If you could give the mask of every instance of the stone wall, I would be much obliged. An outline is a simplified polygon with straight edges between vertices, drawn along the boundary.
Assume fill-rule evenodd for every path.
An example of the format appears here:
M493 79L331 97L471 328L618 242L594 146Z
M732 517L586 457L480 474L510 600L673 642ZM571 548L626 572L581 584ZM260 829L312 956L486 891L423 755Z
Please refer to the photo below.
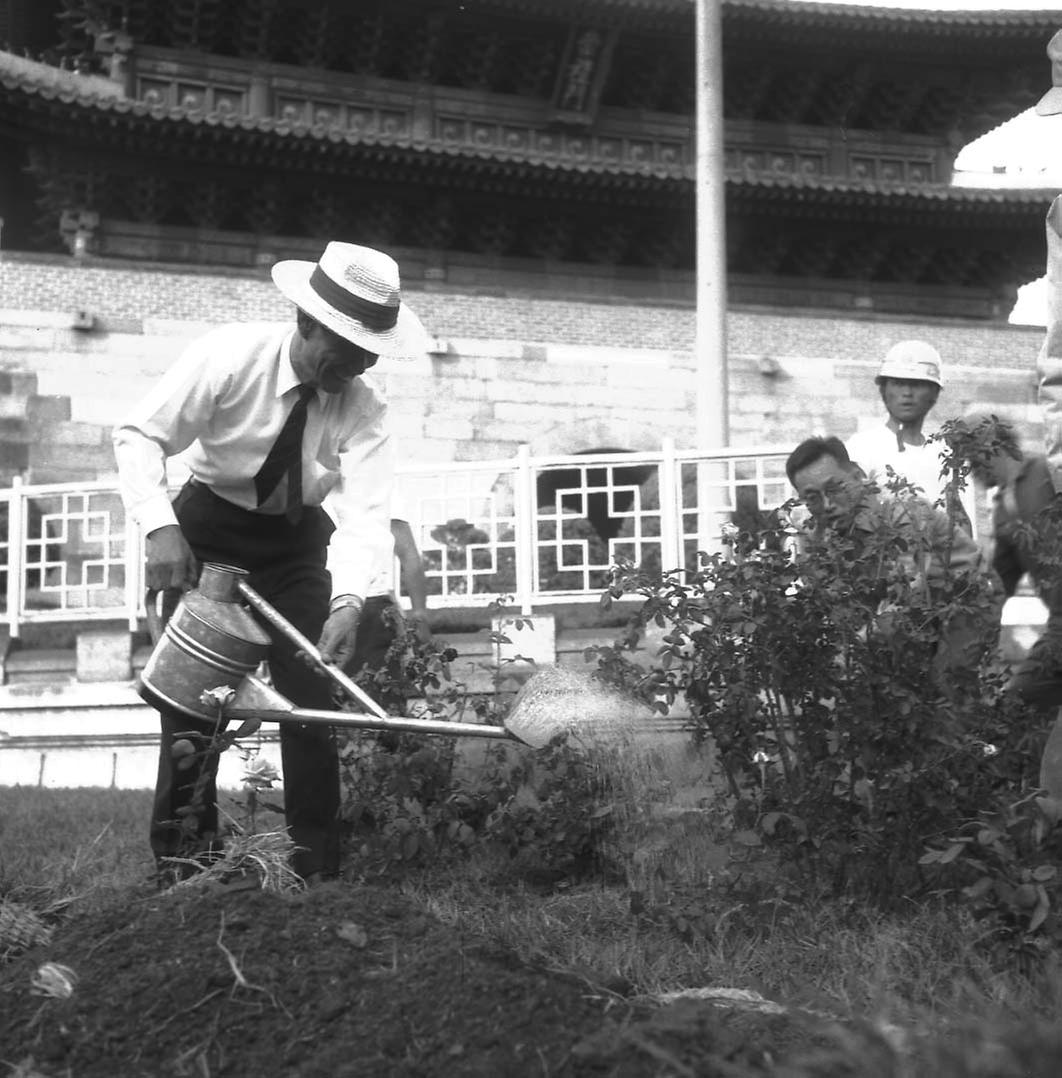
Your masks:
M697 422L693 308L686 302L562 298L518 290L502 295L417 280L407 284L407 297L436 339L433 354L403 362L385 361L378 369L389 396L402 459L413 462L507 458L524 442L537 454L647 448L672 435L680 447L692 445ZM108 430L196 335L215 323L234 320L286 320L292 308L272 285L267 270L195 272L170 266L1 253L0 258L0 472L5 479L20 473L30 482L73 481L113 473ZM847 435L882 412L872 377L882 353L896 340L917 335L934 343L945 357L947 386L935 415L942 419L977 406L1016 419L1032 445L1039 439L1034 365L1043 330L991 322L919 321L858 310L847 312L744 307L731 310L728 318L731 439L733 446L789 446L812 432Z

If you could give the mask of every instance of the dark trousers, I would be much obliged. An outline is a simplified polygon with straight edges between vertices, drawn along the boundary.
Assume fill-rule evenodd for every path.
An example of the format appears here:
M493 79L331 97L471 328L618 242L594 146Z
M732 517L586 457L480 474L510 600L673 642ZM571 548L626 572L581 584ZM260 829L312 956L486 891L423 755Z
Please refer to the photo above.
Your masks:
M1051 596L1051 608L1044 632L1013 670L1008 689L1026 702L1038 708L1052 708L1062 704L1062 615L1057 596Z
M291 525L284 517L255 513L230 504L199 483L190 482L179 493L173 504L183 533L200 562L214 562L247 568L249 584L311 641L317 640L327 617L332 581L325 566L327 546L334 526L324 510L307 508L299 524ZM303 878L315 872L336 874L339 863L338 815L340 804L338 761L333 729L325 726L282 723L280 731L286 822L297 849L293 867ZM198 764L187 770L177 770L171 749L177 733L194 729L209 736L213 727L176 712L162 710L158 777L150 837L157 860L190 849L179 825L180 809L190 803L202 767ZM263 624L272 641L268 662L275 689L297 706L318 710L333 708L331 682L295 658L296 647L274 627ZM208 763L198 816L197 847L208 851L218 830L216 758Z

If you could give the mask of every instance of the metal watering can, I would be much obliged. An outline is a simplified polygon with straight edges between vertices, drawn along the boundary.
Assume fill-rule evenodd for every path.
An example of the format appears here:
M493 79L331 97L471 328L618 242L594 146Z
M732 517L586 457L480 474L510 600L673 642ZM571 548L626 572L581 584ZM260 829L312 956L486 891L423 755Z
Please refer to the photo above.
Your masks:
M203 567L197 587L184 595L165 624L149 593L148 623L155 646L137 681L137 693L152 706L169 708L201 721L214 722L217 708L200 700L204 691L226 686L236 693L225 709L226 718L246 722L293 722L351 728L517 740L535 749L544 747L567 724L543 722L540 709L522 710L518 703L501 726L390 716L340 669L326 662L315 645L247 584L245 569L207 562ZM267 656L271 640L243 601L302 650L309 660L362 705L363 713L298 708L254 673Z

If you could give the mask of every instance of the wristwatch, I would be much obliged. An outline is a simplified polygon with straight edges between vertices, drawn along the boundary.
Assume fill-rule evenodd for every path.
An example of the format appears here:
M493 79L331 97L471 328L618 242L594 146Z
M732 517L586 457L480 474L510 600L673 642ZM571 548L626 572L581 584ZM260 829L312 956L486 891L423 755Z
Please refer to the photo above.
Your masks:
M330 615L341 609L353 607L360 613L364 606L364 600L360 597L351 593L337 596L331 599L329 610Z

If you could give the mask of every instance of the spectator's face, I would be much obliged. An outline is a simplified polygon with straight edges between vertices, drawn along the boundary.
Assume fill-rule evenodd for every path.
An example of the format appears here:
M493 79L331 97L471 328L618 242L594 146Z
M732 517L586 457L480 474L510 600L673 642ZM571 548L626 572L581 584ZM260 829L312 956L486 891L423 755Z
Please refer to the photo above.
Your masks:
M303 381L316 385L328 393L338 393L377 362L378 356L338 335L319 323L314 323L306 336L296 333L293 354L293 366Z
M899 423L909 424L921 422L935 404L939 393L939 387L929 381L891 378L883 379L881 389L883 400L889 415Z
M797 471L794 476L794 485L799 495L817 522L841 529L851 523L864 500L864 484L858 476L830 456L825 456Z
M1002 486L1007 482L1008 474L1008 463L1014 459L1008 454L1001 451L990 454L986 454L985 458L977 463L973 470L975 478L987 486Z

